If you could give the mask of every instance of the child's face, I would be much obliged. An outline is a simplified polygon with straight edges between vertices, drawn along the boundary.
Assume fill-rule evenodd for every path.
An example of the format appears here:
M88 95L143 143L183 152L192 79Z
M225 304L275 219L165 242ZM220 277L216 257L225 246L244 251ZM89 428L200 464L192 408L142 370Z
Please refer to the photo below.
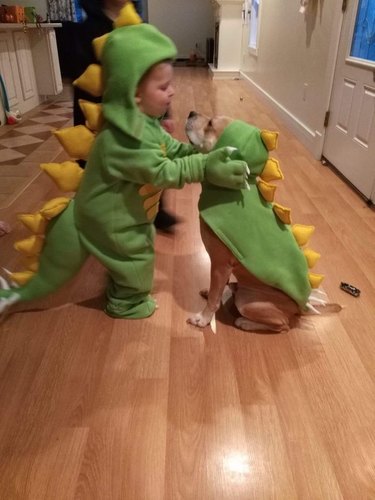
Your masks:
M172 85L173 71L173 66L169 63L164 62L154 66L146 76L141 81L138 87L136 97L136 102L140 110L149 116L157 118L163 116L166 112L170 105L174 94L174 89Z

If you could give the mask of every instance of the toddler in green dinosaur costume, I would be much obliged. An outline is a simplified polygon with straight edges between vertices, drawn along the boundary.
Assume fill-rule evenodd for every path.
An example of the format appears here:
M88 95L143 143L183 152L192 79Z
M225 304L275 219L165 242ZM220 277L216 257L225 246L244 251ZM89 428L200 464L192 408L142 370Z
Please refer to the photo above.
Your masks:
M192 146L175 141L160 125L159 119L168 109L174 92L172 85L173 68L170 61L176 56L176 48L172 41L151 25L141 23L118 27L109 34L104 44L101 59L103 69L104 91L102 104L104 123L93 144L82 181L75 197L59 215L49 223L37 273L27 284L17 289L0 290L0 310L19 300L28 300L43 296L55 290L75 274L90 254L96 256L109 271L106 312L110 316L124 318L144 318L154 313L155 303L150 294L152 288L154 264L154 221L162 188L182 188L186 183L207 181L219 186L235 189L245 188L248 169L247 164L239 160L230 160L228 148L220 149L206 155L195 152Z

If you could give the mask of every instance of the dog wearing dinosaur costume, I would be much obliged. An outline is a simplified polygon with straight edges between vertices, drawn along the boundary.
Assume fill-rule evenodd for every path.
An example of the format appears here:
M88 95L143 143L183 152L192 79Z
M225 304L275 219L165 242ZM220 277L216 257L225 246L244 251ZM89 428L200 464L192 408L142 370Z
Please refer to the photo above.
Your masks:
M201 237L211 260L210 289L201 293L207 300L206 306L201 312L190 317L187 322L202 328L209 324L220 305L224 290L232 274L238 282L230 285L234 295L234 302L240 315L234 322L237 327L244 330L288 331L297 316L306 311L318 313L322 310L332 312L341 308L326 304L325 294L318 289L323 279L322 275L309 272L321 255L306 246L314 230L313 226L297 224L291 225L290 209L273 202L276 186L269 182L284 179L278 160L269 157L269 152L277 147L278 133L259 129L242 121L234 120L224 116L209 117L192 111L187 120L185 129L190 142L200 151L208 152L225 146L233 148L235 157L245 160L250 168L249 189L233 191L203 183L199 203Z

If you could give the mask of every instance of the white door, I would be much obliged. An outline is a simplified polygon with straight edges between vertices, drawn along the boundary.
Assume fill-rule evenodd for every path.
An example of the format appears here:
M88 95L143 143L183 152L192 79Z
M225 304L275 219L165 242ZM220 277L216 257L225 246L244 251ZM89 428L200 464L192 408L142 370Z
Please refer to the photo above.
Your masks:
M242 7L242 53L245 53L246 50L254 55L257 55L258 50L259 34L260 17L261 5L261 0L244 0Z
M366 198L375 200L375 0L343 0L347 5L347 9L344 15L331 97L329 123L326 131L323 149L323 156L343 174Z

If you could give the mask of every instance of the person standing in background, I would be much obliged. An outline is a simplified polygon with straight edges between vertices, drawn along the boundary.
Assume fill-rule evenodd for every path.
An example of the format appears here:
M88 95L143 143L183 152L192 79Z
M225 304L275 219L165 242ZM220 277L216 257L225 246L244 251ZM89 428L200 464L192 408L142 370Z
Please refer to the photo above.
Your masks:
M73 38L74 50L71 51L71 59L69 62L71 65L70 77L74 80L80 76L91 63L98 63L96 58L92 44L92 40L113 30L113 22L120 10L128 0L80 0L80 4L86 15L85 20L81 23L75 25L75 35ZM74 87L73 121L74 125L85 124L85 119L78 102L81 99L100 102L101 98L95 98L77 87ZM141 1L136 2L139 10L141 5Z

